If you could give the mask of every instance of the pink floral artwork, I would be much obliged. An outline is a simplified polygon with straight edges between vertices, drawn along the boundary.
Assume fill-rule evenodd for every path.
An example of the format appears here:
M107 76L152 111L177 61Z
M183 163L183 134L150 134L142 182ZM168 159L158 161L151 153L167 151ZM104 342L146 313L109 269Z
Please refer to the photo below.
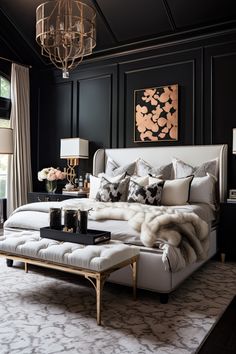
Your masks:
M178 84L166 86L136 90L134 93L135 117L135 125L134 140L135 142L168 141L178 141Z

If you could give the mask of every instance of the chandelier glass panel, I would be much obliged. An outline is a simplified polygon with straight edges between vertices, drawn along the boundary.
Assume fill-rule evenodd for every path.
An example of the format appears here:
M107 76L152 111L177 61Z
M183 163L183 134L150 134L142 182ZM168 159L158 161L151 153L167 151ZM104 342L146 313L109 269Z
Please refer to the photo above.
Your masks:
M63 78L69 78L69 70L73 70L82 60L84 56L92 54L92 50L96 44L96 26L95 22L96 16L95 10L90 6L78 0L51 0L38 6L36 10L36 41L41 47L42 55L49 57L53 64L62 71Z

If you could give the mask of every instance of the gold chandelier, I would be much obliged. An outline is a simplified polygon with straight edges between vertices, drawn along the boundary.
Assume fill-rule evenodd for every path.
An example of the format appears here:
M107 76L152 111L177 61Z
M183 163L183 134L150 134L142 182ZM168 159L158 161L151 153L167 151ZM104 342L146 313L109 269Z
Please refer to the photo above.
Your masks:
M57 68L61 69L63 78L69 78L69 70L73 70L83 59L83 57L92 54L92 50L96 44L96 33L95 22L96 14L94 9L90 6L78 0L51 0L38 6L36 10L36 41L41 47L41 51L42 55L49 57L52 62Z

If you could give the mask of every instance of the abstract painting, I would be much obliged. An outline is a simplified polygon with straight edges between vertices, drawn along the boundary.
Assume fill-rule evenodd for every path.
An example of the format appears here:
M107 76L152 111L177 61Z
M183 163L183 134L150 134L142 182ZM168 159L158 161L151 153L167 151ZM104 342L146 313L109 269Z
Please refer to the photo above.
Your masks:
M173 85L135 90L134 95L135 121L134 138L134 142L150 142L173 141L178 141L178 84L173 84Z

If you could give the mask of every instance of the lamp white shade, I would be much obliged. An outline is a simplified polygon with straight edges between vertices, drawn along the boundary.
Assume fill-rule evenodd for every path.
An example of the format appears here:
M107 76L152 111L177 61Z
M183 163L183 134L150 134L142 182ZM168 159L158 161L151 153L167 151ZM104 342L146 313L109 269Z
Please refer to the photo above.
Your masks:
M79 138L68 138L64 139L61 139L60 150L60 158L71 159L69 158L74 158L87 159L88 157L88 140L83 139Z
M0 128L0 154L13 154L13 130L10 128Z
M235 154L236 154L236 128L233 128L233 142L232 153Z

